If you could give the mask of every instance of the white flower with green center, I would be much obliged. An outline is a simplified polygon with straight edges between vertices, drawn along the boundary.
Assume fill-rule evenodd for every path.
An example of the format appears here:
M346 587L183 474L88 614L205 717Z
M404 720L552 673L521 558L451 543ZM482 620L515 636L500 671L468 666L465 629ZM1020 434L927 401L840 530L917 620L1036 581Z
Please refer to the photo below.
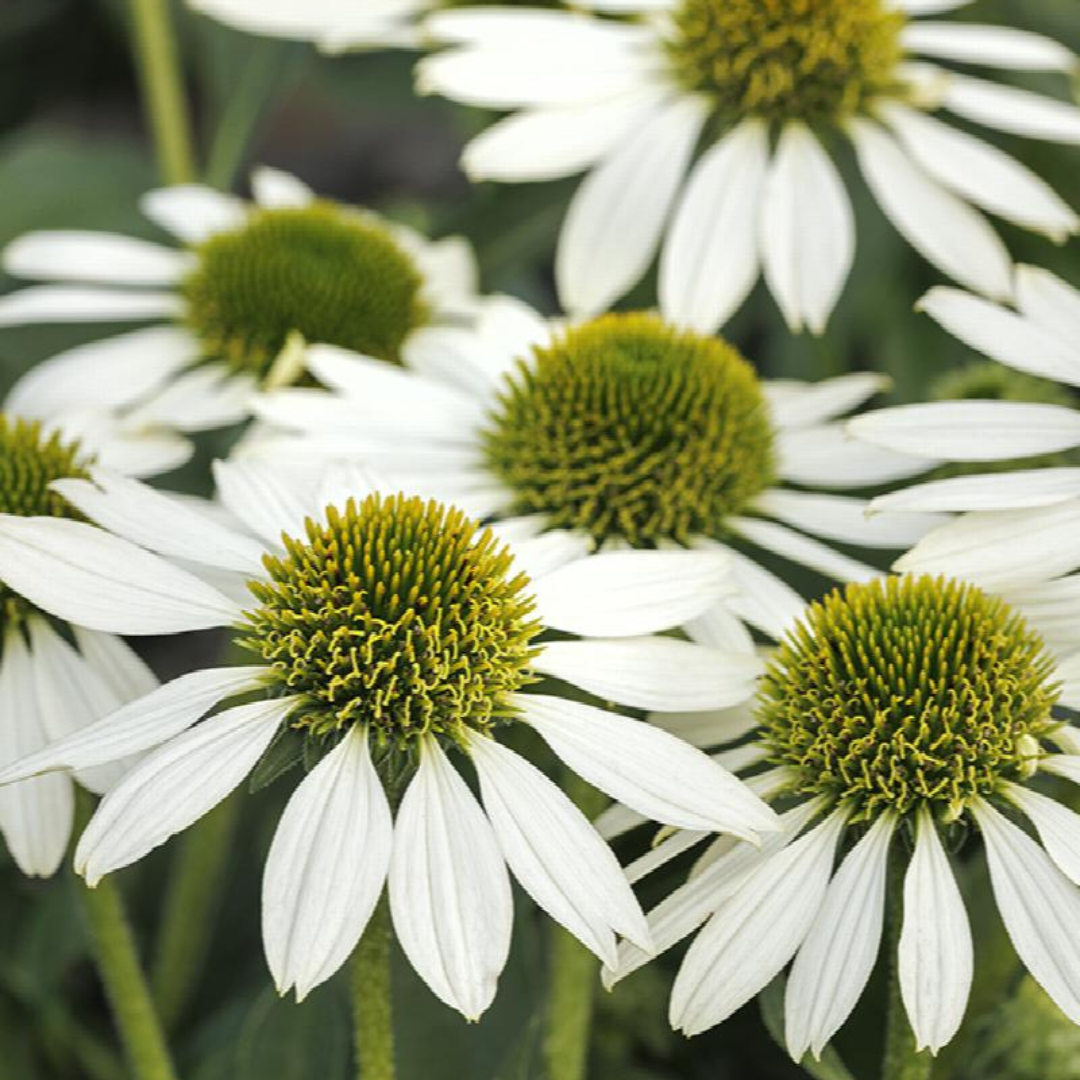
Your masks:
M84 729L90 723L154 689L157 681L144 664L119 637L94 630L79 620L59 620L50 616L19 591L17 581L0 571L0 767L38 751L48 743ZM85 479L93 460L78 443L56 433L47 434L38 421L26 421L0 411L0 529L7 523L47 518L60 533L76 527L81 514L52 489L53 482ZM28 876L49 876L57 870L68 847L74 816L74 789L69 776L55 774L33 778L0 789L0 828L15 864ZM114 766L78 771L76 780L96 794L105 791L120 775Z
M310 348L307 366L328 389L287 389L264 395L253 406L260 418L288 434L266 438L249 450L285 469L303 458L352 457L407 488L459 503L509 537L572 536L597 549L686 547L723 552L733 560L738 594L724 597L686 629L694 639L743 654L754 650L743 621L773 638L781 636L801 613L805 601L761 562L763 554L785 558L839 581L870 579L878 571L832 545L905 549L944 519L931 515L869 520L865 499L804 489L857 489L906 477L924 467L920 459L867 448L855 454L838 418L883 387L881 377L860 373L812 385L789 381L762 383L734 347L721 340L674 328L652 314L611 314L566 329L545 321L519 302L497 297L484 305L473 329L432 330L419 336L403 371L334 349Z
M159 324L72 349L35 367L13 388L7 406L23 415L48 416L99 406L124 409L126 428L133 432L172 433L172 444L187 454L191 447L177 432L195 432L241 421L247 414L247 400L253 387L291 383L302 377L302 342L323 342L353 349L399 364L417 331L453 317L467 316L473 305L475 270L470 249L458 237L431 243L415 232L369 212L316 198L303 183L281 172L263 168L252 175L253 204L199 185L182 185L150 192L141 203L145 215L180 241L180 249L130 237L82 231L34 231L15 240L2 252L3 269L14 277L46 282L0 297L0 327L36 323L150 322Z
M1017 160L932 114L942 109L959 118L1015 134L1073 144L1080 142L1080 110L1075 105L940 67L937 60L1017 70L1076 73L1078 59L1063 45L1023 30L920 18L965 5L958 0L591 0L594 15L553 11L470 9L435 13L424 24L432 38L449 46L418 66L418 87L474 106L514 111L468 144L462 163L472 178L512 182L545 180L587 172L567 212L557 248L556 275L562 306L576 316L597 314L640 282L659 248L659 298L664 314L678 324L711 333L738 308L762 272L791 329L822 332L848 275L856 245L850 198L830 152L835 142L850 139L869 187L892 223L927 260L959 283L1001 301L1013 297L1009 254L981 210L1062 241L1078 230L1078 216L1047 184ZM630 25L597 16L614 10L640 13L641 20Z
M565 682L608 702L637 709L709 709L746 699L761 665L658 634L703 611L728 585L728 560L713 552L620 552L591 556L570 536L507 544L454 508L415 497L373 492L357 472L337 470L301 502L271 472L236 463L217 468L222 500L247 531L209 522L188 504L102 471L58 487L71 504L105 528L37 518L0 521L0 572L53 614L137 635L229 626L252 655L251 666L196 671L3 771L2 783L152 751L104 799L79 842L75 865L90 883L139 859L215 806L262 761L264 772L316 761L291 798L271 846L263 883L263 931L268 962L279 989L302 997L336 971L353 950L387 881L396 935L414 967L441 999L473 1019L489 1006L509 948L512 916L508 868L537 903L608 963L615 963L616 934L650 948L643 917L617 861L593 827L550 780L496 737L527 725L580 777L649 818L683 828L721 830L753 841L776 826L773 813L720 766L669 733L563 694ZM166 560L171 556L233 575L248 588L240 603ZM479 777L482 809L450 759L470 760Z
M770 660L755 705L757 728L751 741L725 757L756 772L749 782L782 808L782 830L758 848L726 837L712 843L688 881L649 913L655 947L661 952L698 930L672 989L671 1023L691 1036L723 1021L771 982L793 960L786 987L786 1043L796 1062L808 1051L817 1058L856 1006L879 956L888 893L901 928L895 957L902 997L919 1048L935 1052L951 1040L963 1018L972 981L974 950L968 919L947 850L974 846L973 829L980 831L999 912L1022 962L1067 1016L1080 1024L1080 950L1075 931L1080 914L1080 815L1036 788L1039 774L1080 782L1080 731L1053 714L1056 706L1080 707L1078 684L1063 680L1053 653L1022 615L1000 598L965 582L942 577L905 576L846 586L812 605ZM624 977L650 958L625 942L608 982ZM675 833L660 846L685 850L703 835ZM664 852L656 851L642 873L663 862Z

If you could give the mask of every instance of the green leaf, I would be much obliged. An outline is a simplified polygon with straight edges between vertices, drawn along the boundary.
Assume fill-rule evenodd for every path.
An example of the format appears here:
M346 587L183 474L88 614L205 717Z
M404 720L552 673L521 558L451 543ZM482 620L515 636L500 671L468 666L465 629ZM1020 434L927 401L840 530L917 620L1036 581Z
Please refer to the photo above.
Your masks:
M251 773L248 785L249 792L253 794L263 789L306 759L307 752L305 736L302 732L288 725L283 725L278 731Z
M786 978L781 974L758 997L763 1022L776 1044L786 1051L784 1036L784 998L786 987ZM799 1064L802 1069L815 1080L854 1080L853 1076L831 1045L826 1047L819 1060L815 1060L811 1055L807 1054Z

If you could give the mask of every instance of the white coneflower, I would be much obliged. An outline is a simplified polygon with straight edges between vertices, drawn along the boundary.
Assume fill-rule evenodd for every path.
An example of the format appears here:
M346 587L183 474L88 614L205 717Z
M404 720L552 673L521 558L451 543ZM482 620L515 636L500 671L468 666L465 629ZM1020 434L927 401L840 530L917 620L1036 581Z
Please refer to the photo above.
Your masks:
M698 613L726 588L727 560L713 552L633 552L587 555L573 537L546 537L509 547L455 509L414 497L365 493L363 477L340 473L302 504L268 472L235 463L217 470L223 501L253 536L208 524L174 499L105 473L60 487L73 506L129 540L92 526L34 518L0 524L0 570L52 612L139 635L229 625L253 656L252 666L196 671L2 773L5 782L55 768L76 768L155 748L103 801L76 849L76 867L91 882L136 860L199 818L241 782L275 740L293 739L313 767L291 798L273 841L264 877L263 928L268 961L279 989L304 995L339 968L355 946L387 881L395 931L412 964L438 997L472 1018L491 1002L511 939L511 896L506 865L538 904L610 964L619 933L649 948L643 917L614 856L569 800L541 772L495 738L510 724L528 724L581 777L651 819L687 828L713 828L753 839L773 827L773 812L707 757L663 730L534 686L540 676L564 680L608 701L637 708L708 709L744 699L760 665L656 634ZM145 549L238 573L250 583L247 609ZM479 776L483 810L452 763L452 756L471 761ZM384 786L403 796L394 823ZM241 696L250 698L204 719L218 704Z
M1078 59L1063 45L1027 31L923 18L964 4L904 0L591 0L594 14L479 8L434 13L425 23L426 32L449 47L419 63L419 89L485 108L515 110L467 146L463 165L474 179L537 181L587 172L568 210L559 241L556 268L561 304L575 316L599 313L639 282L660 246L659 289L662 310L675 323L712 332L742 303L761 272L792 330L822 331L850 272L856 229L849 198L829 148L840 138L851 140L867 183L890 220L920 253L950 278L996 299L1011 298L1010 260L1004 245L979 209L1061 241L1077 230L1078 216L1047 184L1020 162L933 114L939 110L1005 132L1073 144L1080 142L1080 109L1068 103L937 66L937 60L1005 69L1075 73ZM615 10L642 16L631 24L600 17Z
M971 984L974 952L968 920L942 836L976 826L981 833L997 906L1022 962L1068 1017L1080 1023L1080 950L1075 933L1080 907L1080 815L1035 788L1039 773L1080 781L1080 731L1053 715L1055 705L1080 706L1080 684L1067 681L1040 635L1002 599L957 579L906 576L847 586L815 604L771 659L757 701L758 732L741 753L763 771L753 783L784 801L783 832L760 848L721 839L698 865L698 871L649 915L655 945L662 951L702 927L681 965L670 1002L673 1025L691 1035L718 1024L766 986L794 959L786 985L786 1042L793 1059L819 1054L855 1008L880 952L890 859L903 853L901 831L915 843L894 893L902 914L897 957L900 992L919 1047L935 1052L952 1039L963 1017ZM625 943L610 981L623 977L648 958Z
M55 621L21 593L13 580L0 569L0 763L5 766L119 708L125 702L151 691L157 682L146 666L120 638L91 629L79 620ZM72 527L79 513L51 488L52 482L86 477L90 459L77 442L44 431L41 424L0 413L0 529L7 523L47 518L60 532ZM27 875L48 876L57 870L69 843L74 813L74 793L71 777L52 773L0 789L0 827L14 861ZM115 768L80 770L77 780L99 794L119 775Z
M499 297L485 304L472 329L432 330L416 336L405 353L404 372L337 349L311 348L306 363L328 390L290 389L263 396L254 406L261 419L295 433L250 448L281 466L304 455L354 456L412 489L459 502L509 536L574 536L601 549L683 546L724 552L733 559L740 594L722 598L689 632L705 643L751 651L751 642L734 615L775 639L788 630L805 601L761 562L762 551L795 562L838 580L866 580L877 572L832 544L904 549L942 519L928 515L868 520L865 499L805 488L853 490L902 478L925 467L920 459L862 446L855 454L838 418L878 391L884 380L872 374L855 374L814 385L792 381L762 382L735 348L724 341L676 329L651 314L613 314L561 329L518 302Z
M418 330L471 310L476 275L470 249L457 237L431 243L412 230L365 210L317 199L302 182L280 171L262 168L252 175L253 204L199 185L181 185L150 192L141 202L144 214L180 241L179 249L119 235L79 231L30 232L9 244L2 257L4 271L15 277L47 282L0 296L0 327L33 323L153 322L162 324L75 348L35 367L13 389L7 406L25 416L56 415L101 404L123 409L127 430L192 432L236 422L246 416L246 403L253 386L289 384L303 374L300 358L303 341L333 343L396 362L407 339Z

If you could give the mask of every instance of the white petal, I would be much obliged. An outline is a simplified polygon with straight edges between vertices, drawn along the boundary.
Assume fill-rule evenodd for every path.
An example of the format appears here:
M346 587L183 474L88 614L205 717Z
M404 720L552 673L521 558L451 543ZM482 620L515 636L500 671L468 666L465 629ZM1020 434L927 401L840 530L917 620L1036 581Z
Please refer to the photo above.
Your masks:
M872 446L860 445L840 422L780 432L778 440L780 474L783 479L808 487L857 488L887 484L925 472L932 465L927 459Z
M163 427L185 432L200 432L238 423L248 418L250 411L250 399L256 388L255 379L249 374L234 374L223 364L205 364L179 375L124 418L125 424L133 429Z
M649 948L649 935L644 916L616 858L594 828L561 790L525 759L491 739L477 735L470 739L469 748L479 776L484 806L509 867L524 889L542 909L579 939L605 963L615 962L615 932L628 937L644 948Z
M1080 944L1074 931L1080 920L1080 891L1065 876L1038 845L985 801L977 801L972 807L985 841L994 895L1005 926L1020 958L1033 977L1073 1023L1080 1023Z
M76 732L16 761L0 771L0 784L58 769L84 769L116 761L160 745L184 732L221 701L256 689L266 669L260 665L196 671L179 677Z
M732 529L746 539L768 551L801 564L839 581L869 581L882 573L875 568L835 551L821 543L776 523L748 517L731 518L729 523Z
M129 405L157 389L163 383L198 358L199 348L194 338L185 331L171 327L151 327L73 348L33 366L13 387L4 404L5 411L44 419L72 409L102 408L116 409Z
M521 46L526 42L543 42L545 46L580 47L585 51L609 45L638 44L646 34L643 29L621 23L584 19L576 13L501 5L497 6L468 6L435 11L425 20L424 30L439 42L466 44L482 44L490 46Z
M357 726L309 773L293 793L275 832L265 866L262 894L262 932L267 961L280 995L295 987L298 1001L336 972L351 955L381 895L390 865L393 827L389 805L380 780L372 764L365 731Z
M41 285L14 291L0 298L0 327L40 323L140 321L183 316L183 304L180 298L171 292L129 291L62 285Z
M871 513L901 512L935 512L958 513L967 511L1025 509L1052 505L1080 497L1080 468L1047 468L1004 473L998 472L981 475L952 477L914 486L874 499L870 505Z
M560 234L556 262L556 278L562 307L578 317L599 313L627 291L641 278L653 258L670 208L707 115L707 104L697 97L681 97L641 123L637 131L587 176L573 197Z
M729 601L738 596L737 591L723 601L713 604L701 615L685 623L683 628L691 641L720 651L752 655L756 651L755 642L744 624L728 605ZM731 581L738 582L734 571Z
M793 380L772 380L763 384L775 425L782 429L792 429L821 424L847 413L877 394L890 389L891 381L887 376L868 372L857 372L813 383L806 383Z
M75 867L92 888L105 875L132 863L192 824L224 799L250 772L297 701L290 697L233 707L173 739L136 765L104 798L81 836L75 855Z
M201 184L186 184L155 190L144 195L140 202L140 209L151 221L189 244L197 244L219 233L241 228L247 220L247 211L242 201Z
M294 176L282 170L261 165L253 171L251 179L252 191L256 202L260 207L278 209L284 208L295 209L306 207L314 201L315 197L311 188Z
M509 523L506 519L492 526L494 533L511 547L516 565L527 574L534 583L565 566L589 558L593 550L594 542L588 534L559 530L550 530L530 539L512 540L504 527Z
M785 1015L787 1047L794 1061L800 1061L808 1049L816 1058L847 1019L865 988L878 955L883 925L889 849L896 823L891 814L883 814L848 854L830 884L820 908L796 958L787 984Z
M709 149L695 166L671 223L660 259L659 296L661 310L668 321L702 333L713 334L744 301L757 279L759 268L757 225L761 193L768 165L768 134L764 123L747 120Z
M1050 272L1037 267L1023 265L1017 267L1017 303L1021 312L1035 323L1065 340L1075 342L1080 334L1080 291Z
M1050 187L1029 168L994 146L914 109L894 102L882 107L883 116L915 159L930 176L965 199L987 211L1021 226L1043 232L1058 243L1063 242L1080 227L1080 220L1074 212Z
M913 16L937 14L958 9L972 3L974 0L892 0L889 6L903 11Z
M653 712L648 719L650 723L670 733L683 741L700 748L717 746L740 739L751 732L758 725L751 702L727 709L692 712Z
M1073 409L1061 406L1002 401L943 401L878 410L855 418L847 425L853 435L889 450L914 456L968 462L1004 460L1058 452L1080 445L1080 418Z
M220 498L231 513L273 548L280 547L283 532L294 537L303 535L305 519L316 509L307 504L298 491L283 479L280 470L266 464L233 459L229 461L215 461L213 467L214 477Z
M64 480L55 482L53 487L90 519L127 540L161 554L258 576L262 570L263 547L253 540L227 529L190 507L139 482L99 469L92 469L92 481Z
M0 514L0 580L54 616L101 631L133 635L162 634L230 625L241 613L238 606L209 585L140 548L91 525L59 518L20 518Z
M846 818L840 811L783 850L756 864L723 902L688 950L673 986L669 1017L673 1027L691 1036L722 1022L773 980L802 943L822 903L832 872L836 846Z
M84 448L92 448L99 466L119 474L144 479L159 476L185 465L194 454L194 446L189 440L172 432L158 431L131 431L115 430L111 432L100 433L91 438L83 434L79 436ZM71 426L69 417L65 417L63 428L66 435Z
M55 873L63 860L70 836L74 814L74 794L70 778L58 775L27 780L0 788L0 827L12 857L23 873L32 876L48 877ZM34 664L20 631L9 630L2 641L3 651L0 655L0 713L4 726L4 739L0 749L0 763L7 765L11 760L35 751L45 744L47 735L36 697Z
M774 640L779 640L793 627L805 609L806 601L779 577L742 554L727 549L733 558L734 568L733 574L739 591L736 595L727 599L724 604L734 613L751 625Z
M853 214L844 184L833 162L816 137L801 123L787 123L781 135L764 192L760 218L761 244L766 278L792 332L799 332L806 326L815 334L822 333L850 271L854 254L855 231Z
M1025 585L1068 573L1080 566L1080 502L1073 502L1022 511L1006 511L969 514L931 533L893 565L896 570L923 574L944 574L974 581L987 588L1002 589Z
M1080 144L1080 108L1072 104L1018 88L972 77L950 74L945 85L943 105L950 111L967 119L1007 133L1069 144Z
M1054 799L1016 784L1010 784L1006 791L1008 798L1019 807L1035 826L1043 846L1065 876L1075 884L1080 884L1080 814Z
M878 124L856 119L849 125L862 170L878 201L895 226L925 258L949 276L975 290L996 299L1009 299L1012 293L1011 261L1001 240L980 214L936 183L910 161L907 155Z
M142 286L164 286L177 284L193 265L190 256L148 241L112 234L73 230L63 231L30 232L17 238L4 249L2 260L5 271L12 276L47 281L59 281Z
M930 291L920 302L919 307L967 345L1001 363L1033 375L1080 385L1080 342L1069 336L1041 326L1033 320L991 302L956 289L939 287Z
M629 637L669 630L701 613L730 589L730 562L722 553L707 551L619 551L594 555L569 563L531 583L540 617L548 627L584 636Z
M1042 35L1003 26L968 24L929 21L909 23L902 32L902 43L907 50L923 55L965 63L1027 71L1054 71L1069 74L1077 69L1078 57L1064 45Z
M942 515L910 514L895 517L867 516L869 504L864 500L841 496L822 495L773 488L755 501L754 508L787 524L833 541L874 548L905 548L915 543L928 531L945 523L948 519Z
M158 680L149 667L124 640L114 635L92 631L80 626L74 626L73 631L80 652L102 677L121 701L126 702L149 693L158 687Z
M558 756L575 772L608 795L658 822L687 829L726 832L753 840L758 832L776 829L776 816L729 773L700 752L666 732L646 724L590 706L544 695L522 694L514 697L525 721L536 728Z
M753 681L760 672L760 664L754 658L723 653L664 636L627 639L599 639L547 643L533 664L537 670L580 687L600 698L635 708L669 711L721 708L739 703L752 693Z
M927 1048L934 1054L952 1039L961 1024L969 997L973 973L973 943L965 907L951 867L929 812L924 808L919 811L915 849L905 877L903 899L903 920L898 953L898 969L902 998L920 1050Z
M398 940L417 973L440 999L474 1021L491 1005L509 951L512 926L512 896L506 868L491 826L471 792L434 740L423 747L417 772L405 794L397 817L389 881L392 917Z

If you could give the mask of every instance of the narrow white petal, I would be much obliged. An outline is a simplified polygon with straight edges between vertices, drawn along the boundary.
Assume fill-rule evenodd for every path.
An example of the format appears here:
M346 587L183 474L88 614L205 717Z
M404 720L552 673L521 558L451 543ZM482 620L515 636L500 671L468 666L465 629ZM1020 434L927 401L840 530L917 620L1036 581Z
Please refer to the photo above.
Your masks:
M140 482L95 467L91 473L92 481L64 480L55 482L53 487L90 519L127 540L163 555L247 573L251 576L261 574L263 547L255 541L230 530L174 498L161 493Z
M294 487L284 480L280 469L268 464L233 459L229 461L215 461L213 467L214 477L220 499L232 514L273 548L280 547L282 533L295 537L303 535L305 519L315 510Z
M858 438L895 452L934 459L970 462L1001 460L1060 452L1080 445L1080 417L1073 409L1061 406L1002 401L942 401L884 409L866 413L848 422L849 431Z
M1075 145L1080 143L1080 108L1073 104L1014 87L958 74L950 74L945 84L943 104L950 111L964 118L994 129L1018 135Z
M626 936L645 949L651 945L643 913L615 856L597 832L565 794L525 759L489 738L477 735L470 740L469 748L480 779L484 806L511 872L537 904L608 965L615 960L615 933Z
M622 23L583 19L579 14L566 11L506 6L466 6L435 11L425 21L423 29L435 39L445 43L478 44L493 46L521 46L523 42L543 41L545 45L559 45L567 48L582 47L584 51L610 45L638 45L648 34L643 28Z
M58 323L142 321L180 317L183 313L182 300L172 292L130 291L63 285L40 285L14 291L0 298L0 327L40 323Z
M192 266L189 256L158 244L125 236L76 230L62 231L28 232L4 248L2 259L5 271L12 276L47 281L59 281L142 286L164 286L177 284Z
M776 523L748 517L738 517L730 519L730 525L735 532L756 545L840 581L867 581L879 576L881 572L875 568L840 553L819 542Z
M8 765L0 773L0 784L58 769L84 769L116 761L160 745L184 732L220 702L255 689L266 670L261 665L197 671L178 677L108 715L53 743Z
M786 989L785 1038L792 1059L799 1062L809 1048L815 1059L851 1014L869 979L879 951L883 925L889 849L896 823L893 815L883 813L847 856L830 884L820 908L794 962Z
M1010 784L1006 792L1009 799L1019 807L1034 825L1045 849L1061 871L1075 884L1080 885L1080 814L1054 799L1016 784Z
M423 748L418 770L403 798L396 822L389 882L392 917L398 940L417 973L440 999L473 1021L491 1004L509 951L512 926L512 898L508 873L491 826L471 792L437 744L430 740Z
M639 281L654 256L667 216L708 112L706 102L696 97L681 97L659 110L583 181L572 200L560 234L556 262L556 278L562 307L576 316L596 315Z
M971 989L973 973L973 942L965 907L951 867L928 810L919 811L915 849L904 881L902 930L899 942L898 969L902 998L920 1050L927 1048L935 1054L953 1038L962 1021Z
M20 415L45 419L73 409L119 409L143 398L198 358L199 347L194 338L185 331L171 327L150 327L73 348L35 365L15 384L4 403L5 410Z
M126 702L150 693L158 687L158 680L149 667L123 639L111 634L102 633L79 626L73 626L73 631L80 652L102 677L121 701Z
M752 636L744 624L727 604L741 594L734 591L725 600L712 604L704 613L685 623L683 628L691 641L720 651L748 655L754 654L756 647ZM733 571L732 576L733 590L737 589L734 563L732 559Z
M815 334L822 333L850 271L854 255L855 233L853 213L844 184L833 162L817 138L802 123L788 123L781 135L765 188L760 218L761 244L765 276L792 332L799 332L805 327Z
M915 16L938 14L964 7L973 2L973 0L891 0L891 7L904 11L910 15Z
M201 184L186 184L155 190L145 194L140 202L140 208L146 217L163 229L189 244L198 244L219 233L240 228L247 220L247 211L242 201Z
M764 123L747 120L709 149L694 167L671 224L660 258L659 295L661 310L668 321L702 333L714 333L740 307L758 278L759 268L757 225L760 199L768 165L768 136Z
M700 748L719 746L739 739L750 733L758 725L750 701L728 709L692 712L653 712L648 719L650 723L670 733L683 741Z
M1076 342L1080 334L1080 291L1050 272L1038 267L1024 265L1017 267L1017 305L1022 313L1038 325L1068 341Z
M253 171L251 179L252 192L257 204L264 208L282 209L280 208L296 209L306 207L316 198L312 189L296 177L282 170L261 165Z
M734 562L733 576L738 587L738 593L724 601L730 610L755 628L774 640L779 640L793 627L805 608L807 602L779 577L742 554L727 548Z
M926 259L952 278L979 292L996 299L1010 299L1012 292L1011 261L1002 241L979 213L940 186L910 160L907 155L884 129L871 121L855 120L849 126L862 170L878 202L898 230Z
M382 893L390 865L393 829L389 804L371 760L365 731L356 727L305 778L292 795L276 829L265 866L262 893L262 929L265 952L279 994L295 988L298 1001L336 972L352 953Z
M903 30L902 41L906 50L926 56L979 65L1026 71L1074 72L1080 64L1076 55L1063 44L1039 34L1003 26L926 21L909 23Z
M905 479L926 471L932 465L928 459L873 446L860 445L841 422L779 432L778 444L780 476L784 479L802 486L847 489L882 485Z
M844 827L845 815L838 811L809 833L759 863L739 881L737 889L725 899L688 950L673 986L669 1016L673 1026L691 1036L722 1022L766 986L790 960L806 936L823 901L832 871L837 843Z
M986 802L978 801L972 808L983 834L995 899L1006 928L1020 958L1032 976L1073 1023L1080 1023L1080 944L1075 931L1080 919L1080 892L1037 844Z
M249 417L250 401L256 387L255 379L250 374L237 374L230 371L224 363L203 364L179 375L127 415L124 422L132 429L164 427L190 433L205 431L241 422Z
M791 380L772 380L763 384L775 425L781 429L792 429L821 424L846 414L872 397L889 389L892 381L886 376L868 372L857 372L813 383L808 383Z
M535 582L567 565L590 558L595 543L588 534L563 530L552 530L531 538L514 540L505 528L509 521L505 519L493 525L493 530L499 538L511 546L516 564Z
M540 619L550 628L589 637L631 637L670 629L700 614L730 589L730 561L722 553L711 551L619 551L599 553L570 563L532 582Z
M893 565L895 569L913 573L944 574L974 581L988 588L1001 589L1026 585L1073 571L1080 565L1080 501L1021 511L981 512L968 514L931 533Z
M916 485L874 499L869 506L872 514L891 512L934 512L959 513L967 511L1025 509L1052 505L1080 497L1080 468L1047 468L1004 473L998 472L979 475L952 477Z
M537 670L587 690L597 697L635 708L670 711L721 708L740 703L752 691L753 681L760 673L760 664L755 658L721 653L695 644L665 637L549 642L534 663Z
M615 799L656 821L686 829L727 832L753 840L759 831L772 831L777 825L774 813L729 773L700 752L659 728L586 705L544 695L522 694L514 698L524 720L535 728L561 759L580 776Z
M104 798L84 831L76 849L75 866L92 888L106 874L131 864L198 820L227 796L253 768L296 703L296 699L284 698L235 706L171 740L135 766Z
M101 631L133 635L164 634L229 625L240 615L240 608L215 589L164 560L94 526L59 518L23 518L1 515L0 520L0 578L13 589L57 617Z
M194 447L190 440L173 432L144 430L132 432L118 429L110 432L98 433L91 439L84 434L78 435L84 448L92 448L99 466L122 475L145 479L155 477L181 467L191 459ZM63 430L68 435L71 417L64 417Z

